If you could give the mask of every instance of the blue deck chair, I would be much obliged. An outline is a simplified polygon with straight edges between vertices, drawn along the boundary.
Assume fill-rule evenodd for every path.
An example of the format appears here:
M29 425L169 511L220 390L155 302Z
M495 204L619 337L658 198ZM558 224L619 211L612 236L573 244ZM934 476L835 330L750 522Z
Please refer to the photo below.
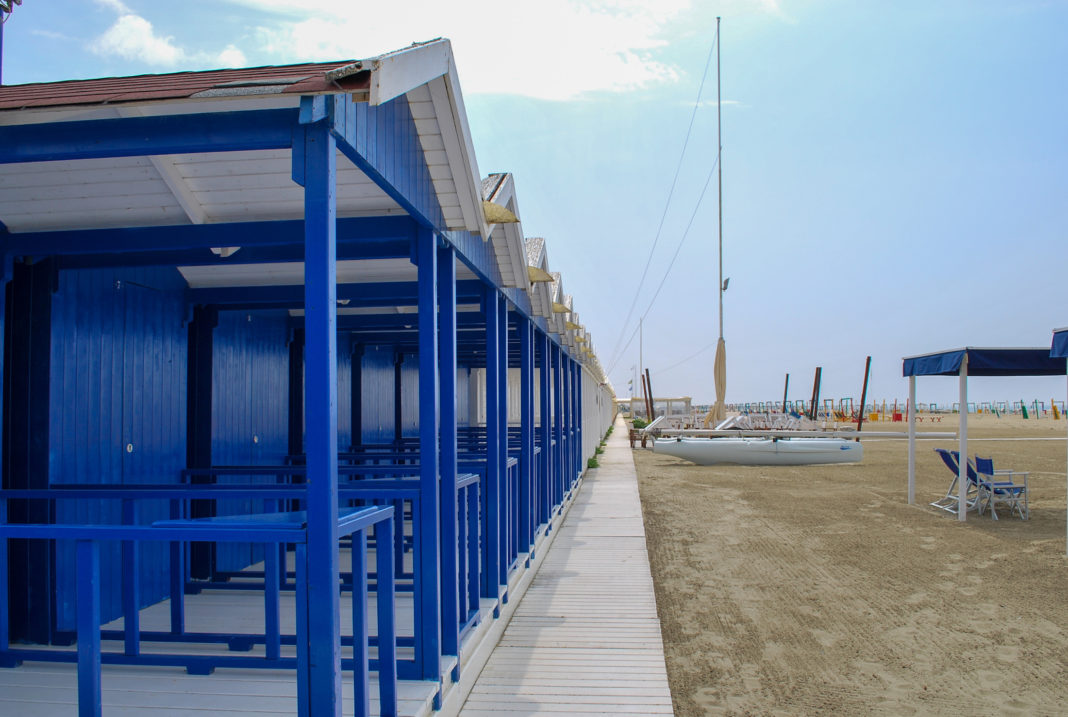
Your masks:
M944 497L930 503L930 505L953 514L958 514L959 500L958 486L959 478L959 452L938 448L934 448L954 476ZM981 496L978 478L973 467L969 465L966 467L968 479L965 497L965 511L979 509Z
M1029 472L1016 471L1007 469L995 470L992 458L982 458L977 455L975 459L975 467L978 474L981 489L985 496L985 504L989 506L994 520L998 519L995 507L1000 504L1008 505L1010 517L1014 511L1024 520L1029 519L1028 489L1028 480ZM1015 481L1017 477L1023 477L1023 483L1018 485ZM1009 480L994 480L998 477L1003 478L1007 476Z

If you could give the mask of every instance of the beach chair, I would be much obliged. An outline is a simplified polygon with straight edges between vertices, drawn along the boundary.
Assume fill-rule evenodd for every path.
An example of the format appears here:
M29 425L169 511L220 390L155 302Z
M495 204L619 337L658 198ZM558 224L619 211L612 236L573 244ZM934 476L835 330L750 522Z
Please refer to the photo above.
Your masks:
M974 460L981 491L984 495L985 504L989 506L994 520L998 519L996 508L999 504L1008 506L1010 517L1014 511L1024 520L1029 519L1028 487L1029 473L1007 469L995 470L992 458L982 458L977 455ZM1021 476L1024 483L1020 484L1015 482Z
M959 500L958 486L959 480L959 452L936 448L934 448L954 476L944 497L930 503L930 505L953 514L958 514ZM980 508L980 490L978 477L973 467L969 465L966 468L968 480L965 497L965 506L966 511Z

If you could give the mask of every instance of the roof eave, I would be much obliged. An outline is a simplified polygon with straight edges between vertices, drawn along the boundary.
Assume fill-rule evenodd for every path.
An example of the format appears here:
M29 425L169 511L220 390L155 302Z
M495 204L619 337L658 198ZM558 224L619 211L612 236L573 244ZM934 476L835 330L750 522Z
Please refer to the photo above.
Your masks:
M451 176L459 198L464 230L488 239L489 233L481 208L481 181L450 42L448 39L437 39L378 57L370 61L373 67L370 96L370 105L381 104L423 85L428 87L448 161Z

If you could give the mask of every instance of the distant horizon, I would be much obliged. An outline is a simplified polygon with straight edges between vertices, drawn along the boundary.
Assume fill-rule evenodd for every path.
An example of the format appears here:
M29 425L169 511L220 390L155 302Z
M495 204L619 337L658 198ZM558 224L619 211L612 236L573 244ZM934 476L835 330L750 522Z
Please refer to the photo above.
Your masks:
M1006 402L1009 406L1022 401L1027 404L1037 400L1048 405L1055 400L1060 408L1068 404L1068 376L1024 377L992 377L974 376L968 378L968 403ZM917 377L917 404L951 405L959 402L959 383L956 377L949 376ZM813 376L809 374L803 382L791 375L787 401L809 401L812 393ZM841 399L851 399L858 404L861 393L860 381L854 392L836 390L838 383L830 384L825 380L821 386L820 399L833 398L836 403ZM903 406L908 396L907 379L902 378L902 389L899 394L876 394L870 387L866 403L897 400ZM771 389L763 396L746 400L727 400L728 406L748 403L782 403L782 382L777 389ZM673 398L689 396L693 405L711 405L715 399L711 384L704 395L695 395L684 393L669 395L656 390L656 398ZM624 399L632 394L619 392L617 387L617 398ZM655 375L651 374L654 390L657 384ZM640 394L633 394L634 398L640 398Z
M1022 402L1029 410L1036 400L1047 411L1054 402L1062 412L1068 405L1068 398L1054 398L1014 399L974 400L969 395L968 406L1006 405L1011 412ZM781 399L767 399L727 403L728 412L744 405L756 406L760 404L779 406ZM917 400L918 405L926 407L933 405L939 410L952 410L959 405L959 398L949 402ZM885 403L888 409L896 402L899 407L904 407L908 399L900 398L883 398L874 403L879 408ZM842 399L854 399L853 404L859 404L859 397L843 396L832 397L821 395L820 402L822 408L824 400L833 400L836 408ZM694 409L708 410L715 401L699 401L695 399L690 402ZM621 401L632 400L645 400L640 396L616 398ZM683 398L683 396L656 396L654 400L659 401L670 398ZM796 399L790 398L788 402L803 400L806 405L810 399ZM872 397L868 397L865 405L873 405Z

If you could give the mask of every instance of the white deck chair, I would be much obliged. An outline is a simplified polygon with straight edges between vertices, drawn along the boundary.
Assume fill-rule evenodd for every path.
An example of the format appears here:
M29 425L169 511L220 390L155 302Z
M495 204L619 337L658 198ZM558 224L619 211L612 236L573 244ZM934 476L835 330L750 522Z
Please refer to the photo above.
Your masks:
M959 476L958 452L937 448L935 449L954 476L944 497L930 503L930 505L953 514L958 514L959 498L958 488ZM981 506L980 499L982 498L979 487L975 478L975 471L968 465L968 483L965 498L965 511L979 509Z

